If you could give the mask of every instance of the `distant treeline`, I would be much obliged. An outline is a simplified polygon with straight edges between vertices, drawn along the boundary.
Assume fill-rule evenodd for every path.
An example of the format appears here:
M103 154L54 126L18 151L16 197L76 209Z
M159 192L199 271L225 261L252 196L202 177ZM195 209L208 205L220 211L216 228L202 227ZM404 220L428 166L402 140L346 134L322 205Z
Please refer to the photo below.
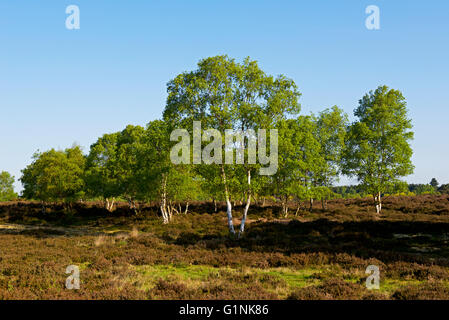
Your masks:
M444 184L440 185L437 183L435 178L433 178L430 184L410 184L402 183L398 184L394 192L390 194L384 194L384 196L389 195L405 195L409 196L429 194L435 195L438 194L449 194L449 184ZM333 193L335 193L336 197L349 198L358 198L369 197L370 195L365 192L363 187L359 185L350 185L348 186L336 186L331 188Z

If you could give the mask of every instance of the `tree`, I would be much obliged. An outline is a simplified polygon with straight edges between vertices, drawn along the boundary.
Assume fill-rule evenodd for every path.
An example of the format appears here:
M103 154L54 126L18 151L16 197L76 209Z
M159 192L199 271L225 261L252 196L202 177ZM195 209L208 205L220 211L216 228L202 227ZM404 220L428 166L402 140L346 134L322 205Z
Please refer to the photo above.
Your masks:
M214 212L218 212L217 201L223 201L222 183L221 175L217 166L209 165L203 165L201 166L197 166L196 169L197 174L202 178L200 182L200 188L204 194L206 199L212 200L214 207Z
M14 191L14 180L15 182L14 176L11 176L9 172L3 171L0 174L0 202L13 200L17 198L17 194Z
M169 128L166 122L159 120L148 122L143 138L143 147L139 161L140 173L141 191L141 197L150 200L156 200L160 202L160 208L164 223L169 223L172 217L172 207L170 207L170 194L172 194L172 190L170 187L170 171L173 165L170 161L170 139Z
M169 94L164 114L164 119L185 128L191 128L193 121L200 121L203 128L215 129L222 134L228 129L235 131L244 131L274 128L277 122L284 118L290 113L295 114L299 111L298 99L300 95L293 81L282 76L275 78L268 76L258 67L257 63L248 58L241 64L226 56L216 56L199 61L197 70L182 73L168 83L167 88ZM235 234L232 217L231 190L235 186L229 178L235 166L229 164L225 165L223 159L219 163L209 164L218 167L222 181L222 188L227 207L228 226L231 234ZM247 187L247 203L245 207L240 228L240 235L244 230L244 225L252 193L251 183L255 174L255 166L245 165L245 177L240 177L239 181L246 181ZM243 142L245 147L247 142Z
M309 209L311 212L314 199L318 197L321 192L320 188L318 188L320 180L319 180L322 169L326 166L324 154L322 151L322 146L318 138L317 131L318 130L316 118L312 115L308 116L298 116L296 127L296 151L291 156L297 157L298 172L298 176L300 180L298 185L294 186L294 195L299 200L309 200Z
M178 165L170 168L167 180L167 194L168 204L167 209L170 219L174 212L175 213L179 214L183 213L187 215L190 201L197 200L200 194L201 182L200 177L196 176L192 167L185 165ZM181 202L185 202L185 206L184 211L182 208Z
M145 200L148 189L144 187L144 183L148 180L146 176L148 163L145 161L144 154L147 149L145 142L145 129L140 126L129 125L118 134L116 145L116 154L113 167L117 181L118 193L128 201L129 208L135 211L136 216L140 211L140 206L137 201Z
M437 193L437 189L429 184L409 184L408 186L408 190L413 193L418 195L425 194L435 194Z
M443 194L449 194L449 184L443 184L438 188L438 192L442 193Z
M321 146L316 134L317 127L313 115L309 116L299 116L295 119L288 119L282 122L279 128L279 167L278 171L274 176L275 193L281 198L284 216L288 215L288 200L290 196L294 196L298 201L298 208L301 200L309 200L311 210L313 201L316 197L318 182L318 174L324 165L324 158L321 152Z
M258 66L257 62L247 58L237 67L237 86L235 91L234 118L234 129L247 134L247 139L244 140L242 145L246 158L249 158L248 151L249 139L256 139L255 132L261 129L277 129L280 123L289 115L294 115L298 114L300 110L300 106L298 102L300 95L294 82L281 75L276 78L265 74ZM244 182L239 184L244 188L242 191L246 200L239 232L239 237L243 234L246 220L252 197L260 190L264 176L258 173L261 164L254 164L244 163L242 170L237 170L237 173L241 172L239 181Z
M102 197L106 209L111 212L114 206L115 198L119 196L119 188L116 173L117 139L120 133L113 133L111 134L106 134L99 138L95 143L91 145L89 154L86 160L86 165L84 178L88 195L94 197Z
M437 178L432 178L429 184L436 190L438 188L439 184L437 180L435 179Z
M373 195L377 213L381 212L382 207L381 196L383 192L392 188L399 178L413 173L414 167L411 162L412 150L409 143L413 136L411 120L407 118L407 111L405 99L400 91L392 89L389 90L387 86L381 86L365 95L359 102L359 106L355 109L354 114L359 119L348 127L347 147L344 152L343 173L357 178L366 193Z
M316 136L319 142L321 149L321 156L324 160L317 174L317 184L322 187L319 191L318 194L322 202L323 209L327 209L327 200L333 193L330 189L334 182L338 180L340 172L340 166L345 145L346 131L348 120L347 116L344 111L335 106L331 110L327 109L320 113L316 119Z
M83 177L85 162L85 158L79 146L74 146L63 151L57 151L53 149L42 153L36 152L33 156L34 161L22 171L22 176L20 179L24 187L23 196L29 199L37 199L44 202L53 201L64 201L70 208L72 203L80 198L84 195L84 182Z

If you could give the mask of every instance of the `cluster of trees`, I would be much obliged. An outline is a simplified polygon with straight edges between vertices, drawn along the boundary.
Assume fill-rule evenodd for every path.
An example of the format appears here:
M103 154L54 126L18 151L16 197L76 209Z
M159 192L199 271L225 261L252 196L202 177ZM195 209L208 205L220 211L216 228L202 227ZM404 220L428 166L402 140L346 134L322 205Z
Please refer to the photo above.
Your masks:
M246 58L241 64L226 56L217 56L200 60L197 70L181 73L167 84L168 97L162 120L151 121L145 128L130 125L120 132L102 135L90 148L88 155L83 155L79 146L61 151L52 150L34 155L34 161L22 172L23 197L45 201L62 200L69 203L78 199L102 198L108 211L113 209L116 199L126 199L138 215L141 202L158 201L164 223L168 223L175 213L187 212L190 200L221 200L226 202L229 232L235 234L233 222L233 203L240 200L244 205L239 235L243 233L248 210L252 202L271 196L282 202L284 216L288 214L288 202L296 199L300 210L302 202L312 204L314 200L320 200L325 209L327 199L335 195L332 186L341 174L357 177L362 191L373 196L378 213L381 211L381 195L396 187L401 177L412 173L413 169L410 159L412 152L409 143L413 136L404 98L399 91L382 86L364 96L355 111L356 121L350 124L347 115L336 106L316 114L300 115L300 93L294 81L282 75L274 77L263 72L255 61ZM192 122L200 120L203 129L214 129L221 134L228 130L244 132L257 132L261 129L277 129L277 143L272 136L266 150L257 149L257 155L250 155L247 150L252 136L237 142L244 151L244 159L254 156L261 160L269 152L277 152L277 171L272 175L260 174L263 164L246 161L241 164L225 164L223 157L226 152L222 135L209 136L200 134L202 153L207 152L214 160L207 163L196 160L194 152L188 152L190 161L174 164L171 160L172 147L182 139L188 139L196 134ZM176 128L186 129L187 136L170 136ZM178 154L187 150L176 150Z
M3 170L0 174L0 202L4 201L8 201L15 200L18 196L14 191L14 182L15 180L13 176L9 173Z
M413 193L414 194L449 194L449 184L444 184L440 185L436 179L437 178L432 178L432 179L429 184L409 184L408 187L409 191Z
M70 204L79 199L85 194L84 189L84 182L83 178L85 159L80 146L74 146L63 151L57 151L53 149L45 152L36 152L33 156L34 161L22 171L22 176L20 180L24 188L22 196L28 199L38 199L44 202L63 200L65 203Z

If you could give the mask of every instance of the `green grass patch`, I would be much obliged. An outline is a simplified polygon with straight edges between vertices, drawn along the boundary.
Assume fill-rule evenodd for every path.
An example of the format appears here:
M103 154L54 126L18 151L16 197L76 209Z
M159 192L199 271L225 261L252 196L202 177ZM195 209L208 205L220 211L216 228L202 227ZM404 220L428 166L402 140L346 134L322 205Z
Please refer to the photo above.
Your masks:
M144 285L143 288L148 290L159 279L175 279L182 282L193 282L197 284L203 282L216 281L222 281L224 280L234 282L237 287L241 285L239 277L247 277L259 282L269 289L277 289L272 287L277 280L285 283L289 289L295 289L305 287L305 286L318 284L320 281L312 276L320 271L320 269L314 268L295 269L285 268L272 268L268 269L250 268L239 269L227 267L215 267L203 265L144 265L144 266L134 266L135 271L140 275L141 281ZM269 276L273 281L267 281L265 276Z

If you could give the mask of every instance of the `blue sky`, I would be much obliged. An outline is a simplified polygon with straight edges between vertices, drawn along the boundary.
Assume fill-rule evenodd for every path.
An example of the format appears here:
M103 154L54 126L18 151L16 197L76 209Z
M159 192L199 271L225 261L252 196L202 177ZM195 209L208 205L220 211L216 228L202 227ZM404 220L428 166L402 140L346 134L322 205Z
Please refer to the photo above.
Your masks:
M296 82L302 94L301 101L303 113L316 112L337 104L351 115L362 95L382 84L401 90L406 98L414 126L415 138L413 142L415 173L407 178L408 182L427 183L433 176L443 183L449 183L448 161L449 157L449 0L424 1L389 0L295 1L232 0L222 1L166 1L42 0L38 1L0 0L0 170L7 170L19 178L21 169L31 162L31 156L37 150L69 147L75 142L84 146L84 152L101 134L121 130L128 124L144 125L149 121L161 117L166 98L166 83L180 72L193 69L201 58L225 53L239 60L247 56L258 61L263 70L270 74L284 74ZM365 7L376 4L380 9L380 30L368 30L365 26ZM69 30L65 28L66 6L74 4L80 8L80 30Z

